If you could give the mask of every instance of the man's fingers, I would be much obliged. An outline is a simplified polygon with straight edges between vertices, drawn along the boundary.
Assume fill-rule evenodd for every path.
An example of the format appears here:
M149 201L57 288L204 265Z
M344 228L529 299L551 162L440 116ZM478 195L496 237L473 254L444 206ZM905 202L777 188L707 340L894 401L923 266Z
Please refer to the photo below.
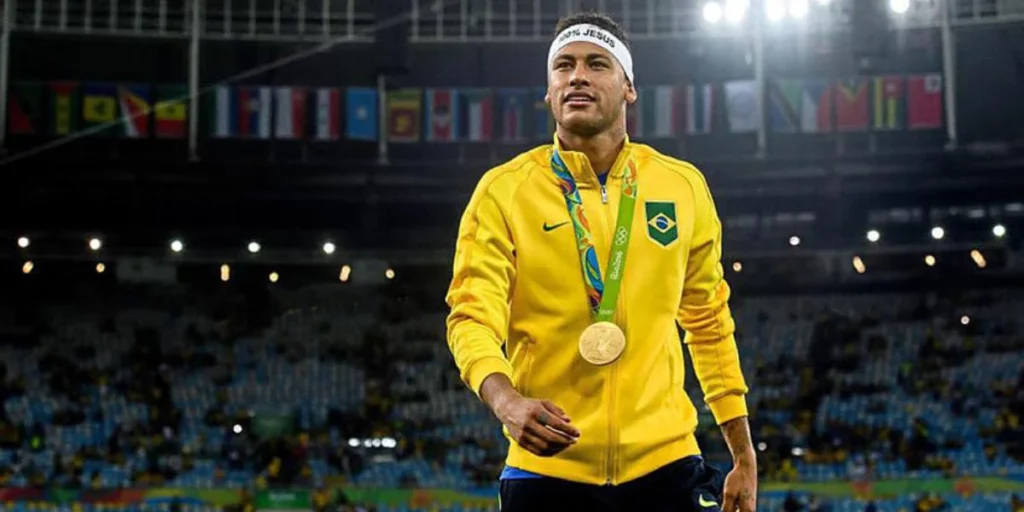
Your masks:
M525 429L520 439L520 445L522 446L532 453L539 456L544 456L546 452L550 450L549 443L531 432L526 430Z
M553 427L549 427L542 425L538 422L531 422L527 424L527 428L531 434L545 441L550 444L567 445L574 443L575 439L561 432L554 430Z
M541 404L549 411L555 414L567 423L571 421L563 409L562 409L555 404L549 401L545 400L541 400Z
M574 439L580 436L579 430L573 426L565 422L562 418L552 411L548 411L546 407L537 414L536 420L539 424L545 427L549 427Z

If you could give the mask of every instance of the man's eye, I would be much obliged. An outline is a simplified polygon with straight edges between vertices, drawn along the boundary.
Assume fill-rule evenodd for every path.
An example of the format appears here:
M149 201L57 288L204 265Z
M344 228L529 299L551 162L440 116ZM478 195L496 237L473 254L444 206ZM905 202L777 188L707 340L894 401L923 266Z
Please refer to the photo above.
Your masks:
M593 61L591 65L592 67L600 69L603 69L608 67L607 63L603 61Z
M556 69L566 69L571 67L571 63L567 61L562 61L556 64Z

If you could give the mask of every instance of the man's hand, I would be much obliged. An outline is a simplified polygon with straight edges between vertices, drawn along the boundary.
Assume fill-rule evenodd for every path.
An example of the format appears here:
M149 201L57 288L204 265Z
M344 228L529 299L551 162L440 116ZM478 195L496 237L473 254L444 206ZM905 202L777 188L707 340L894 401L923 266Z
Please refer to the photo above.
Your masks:
M481 397L491 408L497 417L508 429L514 440L522 447L538 456L549 457L561 452L576 442L580 434L579 430L569 424L571 420L562 409L549 401L526 398L517 393L505 375L495 374L486 378L481 387Z
M751 440L747 418L743 416L729 421L721 425L725 439L733 456L734 466L726 477L724 484L722 512L755 512L757 501L757 466L756 457Z

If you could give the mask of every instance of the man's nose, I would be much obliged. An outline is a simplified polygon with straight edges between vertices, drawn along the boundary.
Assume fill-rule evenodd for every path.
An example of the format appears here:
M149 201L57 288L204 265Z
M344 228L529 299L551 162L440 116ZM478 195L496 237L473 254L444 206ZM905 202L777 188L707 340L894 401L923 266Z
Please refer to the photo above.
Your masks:
M581 87L579 86L589 85L589 74L584 63L581 63L575 66L570 76L570 85L574 87Z

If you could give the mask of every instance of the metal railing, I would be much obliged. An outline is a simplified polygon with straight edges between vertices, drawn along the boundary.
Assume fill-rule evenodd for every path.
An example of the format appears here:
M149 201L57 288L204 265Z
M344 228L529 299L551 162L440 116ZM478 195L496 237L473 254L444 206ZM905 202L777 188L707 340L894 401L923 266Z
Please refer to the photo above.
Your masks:
M583 9L601 10L616 18L635 40L733 36L745 33L743 22L735 26L723 21L712 26L703 17L704 0L404 0L409 5L403 15L413 42L508 42L545 40L559 17ZM209 39L287 41L319 41L328 40L362 42L372 40L376 21L374 0L202 0L202 37ZM184 38L189 37L192 0L7 0L13 4L11 27L16 32L29 32L113 36ZM1024 0L949 0L952 24L960 26L1024 21ZM798 22L807 31L845 30L854 0L831 0L827 2L810 1L806 19ZM896 26L940 26L943 0L914 0L908 13L896 17ZM746 18L767 5L761 0L751 0Z

